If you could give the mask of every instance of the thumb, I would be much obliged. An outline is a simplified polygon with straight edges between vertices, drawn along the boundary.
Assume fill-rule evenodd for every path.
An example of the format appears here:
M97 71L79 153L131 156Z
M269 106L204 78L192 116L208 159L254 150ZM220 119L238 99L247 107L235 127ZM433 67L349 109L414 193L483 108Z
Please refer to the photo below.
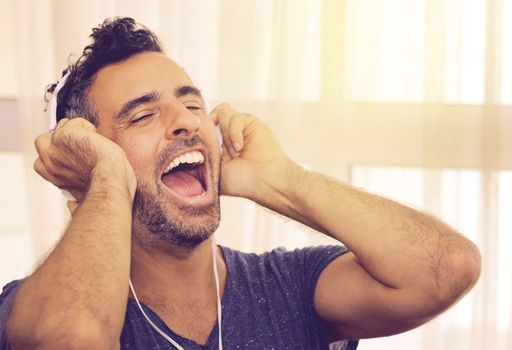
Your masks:
M73 217L75 212L79 206L78 202L76 201L68 200L67 203L67 207L69 211L71 216Z

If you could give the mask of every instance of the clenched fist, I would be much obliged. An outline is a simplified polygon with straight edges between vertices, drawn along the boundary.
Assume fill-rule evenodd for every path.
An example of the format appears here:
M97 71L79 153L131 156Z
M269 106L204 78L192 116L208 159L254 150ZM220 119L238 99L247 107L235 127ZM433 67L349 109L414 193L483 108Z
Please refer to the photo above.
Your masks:
M76 118L70 119L64 118L58 124L53 132L41 134L35 139L35 146L39 155L34 164L35 171L45 179L60 188L70 192L80 203L86 195L95 172L99 169L109 171L121 172L128 177L132 194L137 186L134 173L121 147L97 132L95 126L83 118Z

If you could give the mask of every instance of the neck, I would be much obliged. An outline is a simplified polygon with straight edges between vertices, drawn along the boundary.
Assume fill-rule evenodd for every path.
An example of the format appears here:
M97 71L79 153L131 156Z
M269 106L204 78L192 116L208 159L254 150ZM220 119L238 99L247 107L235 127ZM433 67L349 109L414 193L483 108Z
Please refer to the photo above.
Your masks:
M215 281L213 273L212 248L212 237L192 249L175 248L172 253L156 249L148 249L139 244L136 239L133 240L132 247L131 279L137 294L143 300L150 301L151 299L162 300L185 300L189 298L210 298L215 288ZM221 295L224 288L226 272L223 258L217 246L215 252L219 276Z

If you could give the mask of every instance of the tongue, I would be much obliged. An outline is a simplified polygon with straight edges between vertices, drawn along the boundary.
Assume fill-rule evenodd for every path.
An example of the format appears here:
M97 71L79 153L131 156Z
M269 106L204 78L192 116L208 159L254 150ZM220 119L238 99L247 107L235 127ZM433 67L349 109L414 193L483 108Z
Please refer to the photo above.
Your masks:
M200 182L193 176L184 171L177 171L165 175L161 178L165 185L174 191L184 196L197 196L203 194L203 188Z

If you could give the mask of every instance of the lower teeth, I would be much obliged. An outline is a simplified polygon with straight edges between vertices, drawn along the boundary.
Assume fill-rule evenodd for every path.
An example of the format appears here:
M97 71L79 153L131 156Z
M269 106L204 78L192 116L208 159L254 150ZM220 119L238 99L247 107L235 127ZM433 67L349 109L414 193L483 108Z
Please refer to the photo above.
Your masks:
M196 198L199 197L204 197L206 193L203 189L203 192L200 194L195 196Z

